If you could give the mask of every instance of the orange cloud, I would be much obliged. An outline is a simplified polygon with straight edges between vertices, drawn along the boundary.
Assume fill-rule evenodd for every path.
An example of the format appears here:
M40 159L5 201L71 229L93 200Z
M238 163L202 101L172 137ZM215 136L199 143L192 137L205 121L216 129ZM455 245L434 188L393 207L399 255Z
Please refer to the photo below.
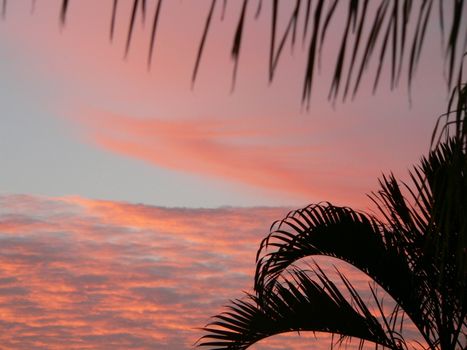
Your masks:
M197 329L209 321L209 317L220 312L229 299L240 297L242 290L251 290L256 248L273 221L284 216L287 210L283 208L230 208L206 209L167 208L108 201L91 200L78 197L50 198L12 195L0 197L0 325L9 331L0 333L0 341L6 349L164 349L178 350L190 348L202 333ZM266 340L255 345L254 349L303 349L306 343L322 349L329 344L329 337L318 335L318 341L312 336L299 337L289 335ZM369 279L362 274L343 266L357 287L366 286Z
M55 199L26 196L1 196L0 227L0 324L11 331L0 334L0 341L5 348L26 349L44 348L51 349L111 349L146 349L153 348L188 349L201 334L195 329L206 323L225 301L238 295L240 290L249 288L253 271L254 253L258 242L273 219L284 215L284 209L171 209L106 201L96 201L75 197Z
M97 146L118 154L142 160L163 168L204 176L214 177L244 185L252 186L275 193L282 193L304 201L327 199L341 201L355 199L354 189L336 186L335 175L321 169L320 149L310 137L308 127L300 128L299 123L282 123L264 118L255 118L249 122L244 119L212 118L180 119L140 118L130 117L104 112L86 112L75 119L84 130L85 137Z

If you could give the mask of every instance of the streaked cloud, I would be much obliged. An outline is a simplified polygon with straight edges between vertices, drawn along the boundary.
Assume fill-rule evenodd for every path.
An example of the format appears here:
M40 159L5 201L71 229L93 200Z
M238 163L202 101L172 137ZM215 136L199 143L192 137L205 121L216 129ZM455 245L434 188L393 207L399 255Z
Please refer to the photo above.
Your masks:
M206 178L216 178L235 183L247 188L259 188L267 192L294 197L301 202L326 199L341 202L362 202L357 199L357 188L350 186L338 186L338 180L343 174L335 174L326 169L326 163L322 158L332 150L323 149L319 142L310 137L311 121L285 123L272 119L256 117L248 121L244 118L204 118L200 117L193 119L141 118L102 111L87 111L74 118L82 132L82 139L108 151L121 155L142 160L156 166Z

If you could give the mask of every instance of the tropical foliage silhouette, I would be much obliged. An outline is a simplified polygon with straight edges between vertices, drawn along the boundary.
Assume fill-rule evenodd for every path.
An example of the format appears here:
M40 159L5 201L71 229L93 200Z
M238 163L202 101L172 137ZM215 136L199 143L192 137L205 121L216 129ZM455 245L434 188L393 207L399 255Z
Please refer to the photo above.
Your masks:
M254 294L248 294L247 298L233 301L225 312L215 316L215 321L204 328L206 335L201 338L198 345L218 349L244 349L264 338L286 332L297 331L329 332L340 336L339 340L357 338L393 349L406 349L408 344L403 334L404 318L410 318L425 343L422 347L432 349L464 349L466 345L467 327L466 315L467 245L467 86L457 87L450 104L453 110L446 114L440 131L435 130L432 150L410 174L412 186L396 180L392 174L380 180L381 189L370 196L379 210L379 215L361 212L327 203L316 204L291 212L283 219L273 224L270 234L261 242L257 255ZM383 302L375 287L370 285L369 291L376 306L376 314L368 305L368 299L352 283L352 277L338 270L339 284L332 280L321 263L307 269L298 264L303 257L326 256L340 259L362 271L395 300L395 304L390 312L383 312Z
M387 69L391 88L399 83L402 72L406 71L409 85L410 86L420 59L430 23L436 23L439 28L441 43L445 58L448 88L455 84L467 38L466 22L465 18L467 14L463 0L419 0L350 0L346 1L332 0L299 0L284 2L273 0L269 2L246 0L241 2L222 0L211 0L194 65L192 80L195 81L210 28L215 25L216 20L222 20L226 12L239 11L230 54L234 63L234 84L243 40L248 33L245 28L250 16L256 19L266 10L271 22L268 66L270 83L273 79L280 59L289 40L292 47L297 46L304 48L306 57L303 78L302 101L308 104L323 49L323 45L331 31L339 43L328 97L333 101L340 96L344 99L350 95L354 96L359 88L365 74L374 75L373 90L377 88L383 70ZM132 0L128 15L129 21L125 49L126 55L130 49L136 19L144 21L150 10L152 14L149 40L148 67L152 62L160 16L164 13L163 0ZM113 40L118 11L127 10L120 0L109 1L110 21L110 40ZM72 6L78 6L79 1L61 0L60 20L63 25ZM3 0L2 11L4 16L7 10L7 1ZM279 25L284 18L288 18L285 26ZM437 39L430 32L428 40ZM220 16L215 16L217 10ZM33 7L36 0L32 0Z

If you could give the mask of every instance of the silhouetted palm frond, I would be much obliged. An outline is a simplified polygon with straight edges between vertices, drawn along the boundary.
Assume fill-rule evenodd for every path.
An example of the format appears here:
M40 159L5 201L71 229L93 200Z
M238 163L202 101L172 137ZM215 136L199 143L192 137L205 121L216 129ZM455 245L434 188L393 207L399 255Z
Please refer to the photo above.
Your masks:
M467 270L467 170L466 95L463 87L452 100L459 109L450 111L445 127L434 133L444 135L429 153L411 173L412 185L397 181L393 175L385 176L380 180L381 189L370 196L379 209L379 216L358 212L346 207L336 207L329 203L313 205L290 212L284 219L272 224L271 232L261 243L258 253L254 287L256 292L247 303L254 313L246 317L242 330L233 328L241 310L238 300L231 307L232 311L209 327L201 345L213 345L220 349L242 349L253 342L270 335L293 330L327 331L355 337L352 328L344 329L338 327L318 328L326 322L328 310L321 310L315 305L323 303L322 293L340 301L341 294L333 294L336 287L319 267L315 277L303 277L303 271L297 270L296 262L303 258L321 255L333 257L347 262L365 273L392 297L397 304L393 311L395 315L401 311L409 317L420 333L429 349L453 350L464 349L467 335L467 309L466 296ZM384 316L382 304L372 289L374 298L382 317L378 324L385 334L387 345L393 349L406 346L400 334L392 325L395 318ZM366 316L367 307L346 276L340 274L342 281L358 314ZM305 294L307 283L322 289L319 293ZM341 318L340 310L334 310L333 318ZM204 339L222 339L215 344ZM289 275L297 283L291 285ZM278 300L286 300L282 304Z
M310 271L316 279L311 278L308 273L301 270L293 270L285 282L275 285L274 292L260 300L257 296L249 294L246 300L233 300L228 311L216 316L214 321L203 329L209 334L200 339L199 346L205 346L214 349L246 349L251 345L267 337L287 332L296 331L328 332L339 335L342 342L343 337L357 338L395 349L402 348L401 338L392 338L385 328L367 307L364 301L348 281L344 280L351 297L351 302L341 293L339 289L320 269Z
M422 158L421 163L411 174L413 186L401 185L392 176L381 181L382 189L377 195L376 200L387 222L388 229L392 232L393 241L399 245L407 259L414 278L423 281L423 287L418 289L424 294L421 312L425 310L423 317L430 320L430 327L426 328L420 327L420 331L430 338L433 344L443 343L443 348L453 348L460 339L456 337L464 326L465 333L466 311L465 296L467 277L467 164L465 134L452 137L440 144L426 158ZM404 188L410 193L411 201L405 198L402 193ZM411 310L406 310L409 315Z
M358 268L369 276L386 290L406 311L413 318L417 320L424 329L428 329L432 326L418 306L423 304L426 291L423 281L417 281L410 268L408 258L403 252L399 242L387 229L384 224L373 217L356 212L349 208L336 207L329 204L324 205L314 205L292 212L284 219L273 226L273 230L261 243L257 259L257 268L255 278L255 289L259 295L265 295L271 291L279 276L292 264L302 258L315 255L331 256L344 261Z
M293 46L297 45L297 33L300 29L302 33L302 43L306 43L306 63L303 69L303 79L302 101L308 105L322 51L323 45L331 31L339 44L328 97L334 101L340 96L344 99L350 95L355 96L366 73L370 70L373 77L373 90L378 87L382 73L385 69L389 77L391 89L398 85L402 72L406 70L409 87L411 85L420 59L430 23L435 23L439 30L445 56L447 84L449 88L453 85L459 72L467 38L466 18L467 12L463 0L446 1L442 0L421 0L415 2L411 0L350 0L346 1L332 0L297 0L286 4L277 0L264 3L260 0L253 6L252 1L244 0L241 4L237 25L233 39L231 53L234 63L233 84L235 80L242 41L249 32L244 32L245 23L251 18L257 18L262 13L270 13L271 21L269 61L269 81L273 80L281 56L288 41ZM235 2L223 1L223 7L216 6L217 0L212 0L206 19L206 23L200 40L192 77L193 83L196 78L208 33L213 24L213 14L215 10L221 11L221 21L227 7L236 7ZM146 0L133 0L125 51L129 51L135 18L139 16L144 20L147 6ZM161 1L154 0L156 10L153 16L153 23L148 55L148 60L150 65L155 40L156 24L161 12ZM110 38L113 39L118 0L113 0L110 30ZM69 6L69 0L62 0L60 19L64 23ZM288 18L287 25L283 29L279 28L279 19ZM3 14L6 10L6 0L3 0ZM427 40L439 39L431 37Z

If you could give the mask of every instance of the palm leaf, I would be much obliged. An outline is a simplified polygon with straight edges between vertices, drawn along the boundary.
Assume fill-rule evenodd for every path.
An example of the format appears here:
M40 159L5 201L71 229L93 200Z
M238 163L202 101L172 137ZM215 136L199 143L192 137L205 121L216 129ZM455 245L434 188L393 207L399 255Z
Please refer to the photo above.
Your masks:
M198 346L214 349L245 349L257 342L270 336L288 332L299 331L325 332L338 334L342 337L354 337L396 349L401 347L386 332L384 327L380 323L371 313L357 292L347 280L346 289L351 292L351 301L347 300L336 285L319 269L313 272L315 279L303 271L299 270L292 271L288 280L275 286L275 291L265 299L260 301L257 296L248 294L246 300L235 300L228 306L229 310L215 317L214 321L209 324L203 329L207 334L200 339Z
M62 25L64 25L66 20L66 17L68 9L69 4L69 0L62 0L62 4L60 14L60 21ZM6 4L6 0L4 0L4 4Z
M234 39L233 44L231 51L231 56L234 61L234 66L232 82L232 91L235 85L238 65L241 46L243 30L244 28L246 11L247 7L248 0L244 0L242 7L241 12L237 26Z
M117 8L118 4L118 0L113 0L112 12L111 19L110 29L110 33L109 37L111 42L112 42L114 34L116 18Z
M445 54L445 63L447 70L447 83L450 88L461 75L460 69L467 39L467 31L465 31L465 12L463 0L455 0L451 6L452 14L446 17L443 0L439 0L438 12L440 16L433 16L434 0L422 0L415 3L411 0L387 0L371 1L365 0L331 1L326 11L326 0L308 1L296 0L290 19L282 34L278 34L278 18L283 17L279 8L279 2L275 0L271 3L271 19L272 25L269 55L269 81L273 80L284 45L289 38L294 48L299 18L304 18L301 22L303 26L302 43L305 42L311 28L308 46L305 52L306 62L303 72L302 103L309 104L316 73L316 63L321 60L323 42L330 31L337 34L336 42L340 42L336 64L331 79L329 98L334 101L341 95L345 99L353 86L352 96L355 96L372 62L376 61L377 70L374 76L374 91L380 84L380 79L386 66L386 57L390 57L388 75L391 89L397 86L404 67L407 72L407 80L410 88L421 56L430 23L434 20L439 21L440 36ZM236 78L242 40L248 33L243 30L247 23L246 8L246 1L244 0L240 13L232 43L231 55L234 63L233 85ZM196 78L211 22L216 0L212 1L206 16L206 23L200 41L192 76L193 82ZM136 13L141 9L143 23L145 18L146 8L146 0L134 0L132 9L129 14L130 22L128 29L125 56L129 51ZM62 0L60 15L61 24L65 23L70 1ZM112 41L114 31L117 6L117 0L113 0L110 36ZM342 33L335 33L340 21L336 13L344 13L346 24ZM260 15L263 9L262 0L258 0L258 5L254 19ZM6 0L2 0L2 14L6 12ZM227 0L223 0L222 17L223 19ZM151 39L149 50L150 57L154 44ZM278 47L276 41L278 37L282 38ZM338 7L345 7L342 11ZM368 28L367 23L372 23Z
M133 0L133 3L131 15L129 27L127 37L125 49L125 57L127 56L129 51L132 37L133 30L138 8L139 0Z
M407 257L398 240L375 218L345 207L336 207L329 204L314 205L289 213L286 218L274 224L271 232L262 242L258 251L255 279L255 289L260 297L271 293L279 278L287 268L300 259L310 256L319 255L334 257L349 263L367 274L401 305L420 330L425 333L433 326L431 318L427 317L427 311L421 306L426 304L426 291L428 286L421 277L413 274Z
M454 135L438 145L411 173L412 185L401 184L391 175L380 180L381 190L371 196L379 209L383 221L345 207L335 207L328 203L311 206L289 213L286 218L274 224L269 235L262 241L257 256L257 268L255 278L255 286L259 299L272 293L279 279L292 264L304 257L318 255L330 256L346 261L367 274L395 299L415 324L430 346L442 343L444 348L459 345L461 333L465 332L467 307L465 301L467 274L467 197L467 146L465 128L465 113L451 125L455 131Z
M5 19L7 10L7 0L2 0L2 7L1 14L3 19Z
M154 49L156 32L158 22L162 3L162 0L158 0L153 20L152 30L151 35L149 52L148 57L148 68L150 68L152 60L153 50Z
M212 0L208 16L207 16L203 33L199 46L197 55L192 76L192 85L193 85L196 79L199 67L207 36L210 27L214 9L215 8L216 0Z
M464 114L453 124L455 135L438 144L411 174L413 185L400 185L393 175L380 179L381 190L372 197L383 215L381 219L343 207L336 207L328 203L309 206L289 213L286 218L273 224L269 235L262 241L257 256L257 268L255 276L256 295L249 294L247 300L235 300L229 307L229 311L218 316L203 330L208 333L201 339L199 345L219 349L243 349L260 340L273 335L293 331L334 332L342 337L356 337L395 349L407 347L401 334L405 314L413 321L430 348L453 349L464 347L467 309L465 301L466 266L467 206L467 152ZM374 288L370 289L380 315L379 319L369 310L367 304L345 276L339 273L343 286L347 292L346 297L318 266L314 269L314 278L292 266L298 259L314 255L331 256L345 261L362 270L392 296L397 303L389 315L384 313L383 301L378 296ZM408 192L409 198L404 197L404 190Z

